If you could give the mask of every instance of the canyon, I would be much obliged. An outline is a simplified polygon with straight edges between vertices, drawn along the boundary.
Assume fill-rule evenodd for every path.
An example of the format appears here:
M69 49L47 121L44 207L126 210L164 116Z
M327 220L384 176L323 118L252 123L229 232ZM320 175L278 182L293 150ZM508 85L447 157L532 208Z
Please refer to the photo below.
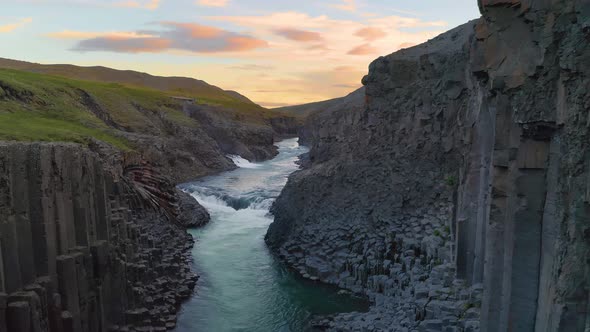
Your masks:
M102 67L48 66L0 59L0 81L0 175L0 332L46 331L57 332L92 331L169 331L175 329L180 305L191 296L199 278L192 267L193 238L185 229L203 226L211 220L208 211L189 195L176 188L174 184L237 168L228 155L242 155L252 160L266 160L278 154L274 141L297 132L297 119L285 116L275 116L237 93L225 91L192 79L154 77L140 73L117 71ZM157 90L161 85L175 91ZM198 98L177 97L178 93Z
M332 284L370 297L374 305L366 314L342 314L316 320L317 330L352 331L587 331L590 326L590 252L588 211L589 163L587 151L589 95L588 91L590 4L586 1L479 0L482 17L424 43L375 60L363 80L364 90L330 103L326 110L313 111L301 132L302 140L311 147L304 170L294 173L272 209L275 219L265 239L281 259L304 277Z
M193 267L193 238L185 228L205 226L213 216L199 202L174 186L237 168L230 155L256 162L276 157L278 139L295 136L310 150L300 158L301 169L290 175L278 198L268 196L253 219L267 227L267 202L274 219L264 239L273 254L292 272L319 287L325 284L339 287L343 293L365 297L372 303L368 311L316 315L311 319L309 331L529 331L588 332L590 328L590 157L588 153L590 96L590 2L586 0L478 0L482 16L424 43L375 59L362 81L363 87L340 99L268 111L233 91L225 91L197 80L155 77L140 73L116 71L99 67L50 66L0 59L0 96L0 122L0 157L0 332L169 331L176 329L178 309L191 297L200 277ZM40 134L57 121L71 130L61 136ZM257 173L256 182L284 179L292 164L272 178ZM249 211L227 204L221 207L238 216ZM204 197L207 186L192 184L193 195ZM34 122L37 133L17 130ZM211 326L225 326L222 322L211 320ZM231 174L223 181L236 183ZM271 196L283 186L273 186ZM244 182L252 180L242 171Z

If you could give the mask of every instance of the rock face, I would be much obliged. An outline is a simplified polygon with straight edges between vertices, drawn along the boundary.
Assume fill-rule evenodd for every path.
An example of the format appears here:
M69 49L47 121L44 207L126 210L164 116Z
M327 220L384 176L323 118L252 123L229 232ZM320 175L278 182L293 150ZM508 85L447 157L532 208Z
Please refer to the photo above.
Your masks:
M127 200L118 181L121 170L112 165L105 171L105 164L93 153L75 144L50 144L0 143L0 331L48 331L55 332L78 331L166 331L174 328L176 312L181 301L190 295L198 278L190 270L192 238L181 229L164 220L159 213L125 208Z
M343 106L351 101L351 98L355 98L352 96L364 96L364 88L360 88L346 97L337 98L325 101L311 103L300 105L277 108L273 109L273 111L291 116L298 117L302 117L306 119L310 116L314 114L327 111L327 109L335 109ZM364 97L359 100L363 101Z
M365 87L357 90L345 97L317 103L321 105L321 112L315 109L316 104L312 104L311 113L306 119L304 125L299 131L300 144L311 147L312 158L318 161L327 160L329 157L338 155L342 153L337 151L325 151L325 149L334 149L337 147L341 147L347 138L352 136L353 123L357 122L365 101Z
M287 136L296 136L300 124L290 117L279 117L261 120L263 117L251 119L257 115L248 115L247 119L237 118L234 111L215 106L199 105L184 105L183 111L199 124L195 126L188 126L179 124L169 120L161 112L144 110L144 114L150 118L156 125L152 132L148 133L126 132L122 131L120 134L135 144L138 153L163 174L167 174L176 183L186 182L205 176L233 169L235 165L226 156L230 154L239 155L251 161L260 161L273 158L279 152L274 144L276 139Z
M177 189L176 192L178 197L179 213L178 220L184 227L189 228L195 228L203 226L210 222L211 218L209 213L203 206L198 203L196 199L189 194Z
M590 49L590 4L586 1L479 1L483 17L446 33L422 45L379 58L371 64L369 75L364 78L366 105L359 111L344 108L318 126L307 125L305 138L312 147L309 168L294 174L272 209L276 217L266 237L268 244L291 266L304 275L369 295L375 304L369 313L340 315L317 323L321 328L337 330L403 331L416 329L422 331L586 331L590 326L590 243L587 236L590 231L590 166L588 136Z
M188 115L198 121L202 130L215 141L218 148L226 154L239 155L251 161L257 161L269 159L277 155L278 151L274 144L275 131L269 122L263 122L255 123L238 118L232 113L228 113L225 109L219 107L202 105L191 105L185 109ZM201 160L211 160L206 158Z

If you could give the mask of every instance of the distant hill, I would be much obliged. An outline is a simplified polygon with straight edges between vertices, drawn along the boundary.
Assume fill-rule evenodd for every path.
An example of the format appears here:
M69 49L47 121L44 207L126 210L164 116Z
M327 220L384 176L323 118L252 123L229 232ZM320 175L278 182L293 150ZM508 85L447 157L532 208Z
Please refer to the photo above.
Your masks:
M63 64L45 65L2 58L0 58L0 68L5 68L52 75L62 76L68 78L98 82L115 83L138 87L148 88L168 92L173 92L183 96L188 96L202 99L225 106L245 108L263 108L246 97L234 91L226 91L218 87L209 84L204 81L185 77L163 77L155 76L145 73L128 70L118 70L100 66L88 67L83 67Z
M363 87L346 96L329 100L294 106L290 106L272 109L272 111L279 112L286 115L306 118L313 114L329 110L343 109L349 104L353 103L356 104L364 102L365 88Z

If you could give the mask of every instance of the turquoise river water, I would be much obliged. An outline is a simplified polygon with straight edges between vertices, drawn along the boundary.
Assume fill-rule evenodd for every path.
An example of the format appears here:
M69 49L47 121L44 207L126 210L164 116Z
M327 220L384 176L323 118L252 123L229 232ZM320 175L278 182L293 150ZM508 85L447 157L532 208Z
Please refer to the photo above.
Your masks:
M283 267L264 244L264 236L273 217L268 213L272 203L287 182L287 176L298 169L296 162L299 155L307 151L304 147L299 146L296 139L289 139L279 142L279 155L272 160L260 163L251 163L237 156L232 157L239 168L235 170L181 186L209 210L213 220L202 229L190 231L197 241L193 251L195 269L201 276L194 296L182 307L176 332L199 332L249 331L256 332L305 331L311 315L366 310L366 303L345 295L340 295L336 289L309 282L297 277Z

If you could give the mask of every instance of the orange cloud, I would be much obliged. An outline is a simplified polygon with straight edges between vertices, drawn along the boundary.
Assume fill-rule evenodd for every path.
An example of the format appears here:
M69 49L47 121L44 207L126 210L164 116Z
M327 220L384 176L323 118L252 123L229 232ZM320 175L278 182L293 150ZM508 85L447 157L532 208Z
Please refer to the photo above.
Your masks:
M0 26L0 33L8 33L13 31L30 23L33 21L32 18L24 18L19 21L19 22Z
M96 48L102 46L110 51L126 53L158 53L169 48L173 41L159 38L132 38L117 36L106 36L99 38L91 39L87 45L91 44ZM81 46L82 49L85 46Z
M267 42L257 39L249 37L241 36L234 36L236 37L231 37L227 39L227 46L221 51L234 52L248 51L251 50L261 48L268 46Z
M363 44L354 48L347 52L347 54L352 55L360 55L377 54L378 50L374 47L373 47L369 44Z
M320 33L316 32L302 30L289 28L276 29L275 32L276 34L291 40L302 42L307 42L320 41L323 39Z
M376 40L381 39L387 36L387 34L383 29L379 28L372 27L368 27L358 30L355 34L355 35L364 39L368 41L372 41Z
M199 24L191 23L162 22L161 24L164 25L171 26L186 30L192 38L203 39L207 39L214 38L218 37L222 35L224 31L220 29L215 27L205 26Z
M146 28L129 31L77 34L71 31L63 31L53 36L78 40L78 49L88 51L108 51L134 53L163 52L181 57L203 56L203 61L168 61L164 63L152 57L114 57L112 66L124 69L148 70L153 74L171 76L193 76L225 89L238 90L253 100L269 106L310 102L342 96L360 86L361 79L367 72L367 67L376 56L393 52L409 43L418 44L435 36L447 28L444 22L424 20L394 15L365 17L361 20L330 17L326 15L311 15L301 12L291 11L253 15L204 17L200 24L176 22L160 22ZM93 39L108 36L119 36L137 40L125 43L117 39L88 41ZM318 33L314 37L300 31ZM235 27L230 32L226 26Z
M249 36L243 35L213 27L193 23L161 22L160 26L166 28L161 30L151 30L122 33L108 33L100 34L69 31L58 33L49 34L50 37L65 38L73 37L81 39L73 50L84 52L97 51L106 51L124 53L153 53L174 50L187 51L193 53L243 52L269 46L266 41Z
M214 7L223 7L227 6L228 2L228 0L198 0L196 3L199 5L203 6Z
M160 0L153 0L141 1L141 2L133 0L128 0L130 1L123 1L115 3L114 6L118 7L137 8L141 8L150 10L154 10L158 8L160 4Z

